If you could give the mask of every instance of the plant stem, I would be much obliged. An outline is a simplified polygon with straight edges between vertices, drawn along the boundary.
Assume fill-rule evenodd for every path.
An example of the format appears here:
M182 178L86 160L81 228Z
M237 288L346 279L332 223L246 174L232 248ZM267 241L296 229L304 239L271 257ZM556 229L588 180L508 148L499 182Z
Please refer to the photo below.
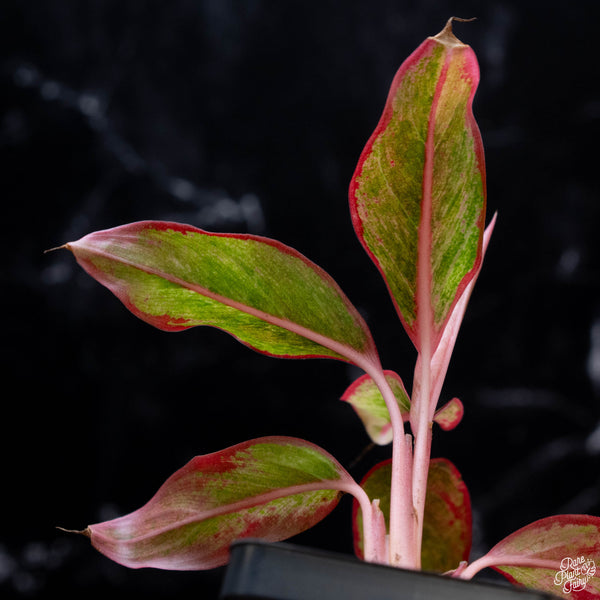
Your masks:
M356 483L342 490L353 495L359 503L361 509L363 521L363 550L364 560L368 562L380 562L379 559L381 553L380 548L380 540L381 536L380 525L380 521L374 509L368 496L361 486ZM385 530L383 534L385 537Z
M416 528L415 551L420 569L420 562L424 516L432 438L432 417L431 404L432 386L431 357L429 344L425 344L418 363L420 368L415 374L415 388L411 405L411 425L415 439L415 446L412 479L413 502L416 514Z
M390 416L393 434L392 469L390 507L389 540L389 559L391 565L408 568L417 568L418 561L415 555L415 514L413 506L412 483L412 457L406 442L402 416L395 396L385 377L382 368L368 370L368 372L384 397Z
M420 562L424 519L424 514L430 459L432 436L432 423L430 421L422 426L416 439L413 466L413 503L415 511L416 526L415 531L415 554L418 562L416 567L420 569L421 561Z
M374 531L374 562L382 564L389 564L389 550L386 537L386 527L384 515L379 506L380 502L378 498L372 501L372 515Z
M560 569L560 561L536 558L515 556L502 556L484 555L470 564L458 574L458 577L464 579L470 579L481 570L488 567L496 565L509 566L518 566L534 568L540 568L556 570Z

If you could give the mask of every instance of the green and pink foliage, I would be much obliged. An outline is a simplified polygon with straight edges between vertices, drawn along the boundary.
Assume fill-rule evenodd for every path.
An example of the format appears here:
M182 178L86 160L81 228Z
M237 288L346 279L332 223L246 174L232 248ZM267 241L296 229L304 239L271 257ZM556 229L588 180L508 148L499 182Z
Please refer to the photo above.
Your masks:
M178 331L199 325L210 325L224 330L252 348L269 355L283 357L326 357L361 362L361 358L375 355L374 344L365 322L330 276L298 252L278 242L259 236L210 233L188 225L164 222L144 221L92 233L77 241L65 244L86 271L109 289L137 316L164 331Z
M378 386L370 376L366 374L359 378L346 390L341 399L351 405L363 423L369 436L374 443L380 445L389 444L392 440L392 427L390 415L384 398ZM453 429L460 423L465 409L458 398L453 398L434 414L433 421L446 431ZM384 373L396 399L404 421L408 420L410 412L410 399L398 374L386 369Z
M239 538L256 537L271 541L277 541L290 537L311 527L326 516L337 505L341 491L351 491L354 481L332 456L313 444L298 439L282 437L268 437L245 442L215 453L196 457L169 478L146 505L132 513L113 520L89 526L85 531L95 548L116 562L132 568L151 567L178 570L195 570L212 568L225 564L228 560L230 543Z
M596 577L596 562L600 556L600 517L585 515L560 515L539 520L518 530L494 546L486 555L475 561L462 572L462 577L469 577L480 569L486 567L492 567L516 584L535 588L568 598L578 600L587 600L600 597L600 578Z
M375 382L369 375L365 374L358 379L346 390L341 399L351 405L363 423L368 434L374 443L380 445L389 444L392 440L392 428L390 414L383 396L379 388ZM387 369L384 374L387 381L393 392L404 421L408 419L410 408L410 399L398 374Z
M284 358L329 358L350 362L365 371L341 396L358 414L374 444L392 444L392 458L377 464L359 484L325 451L305 441L281 437L260 438L194 459L169 478L145 506L123 517L89 526L84 532L98 550L119 563L135 568L149 566L168 569L207 569L226 563L231 541L250 536L273 541L288 538L316 524L335 507L342 492L354 495L354 549L364 560L470 578L483 567L492 567L514 582L579 599L600 597L600 584L594 579L581 589L558 590L554 580L567 560L600 558L600 518L582 515L563 515L540 520L510 535L484 556L467 565L471 544L471 508L468 490L457 468L445 458L430 459L433 422L448 431L459 425L465 407L455 397L437 408L457 336L495 225L495 215L486 229L486 181L482 140L471 109L480 73L473 50L453 35L451 18L441 33L424 41L402 65L393 80L381 118L361 155L349 189L350 212L356 235L383 277L400 320L417 352L411 393L395 371L383 370L369 327L333 278L299 252L277 241L252 235L211 233L189 225L148 220L93 233L64 245L90 275L113 292L134 315L165 332L205 325L220 328L259 353Z
M410 337L419 351L428 345L433 353L440 339L446 322L460 294L474 276L481 261L481 239L485 218L485 177L483 143L472 112L472 102L479 80L479 68L473 50L455 37L447 26L441 33L424 41L403 64L394 78L381 119L362 153L350 187L350 209L357 236L383 275L399 315Z
M458 426L464 414L464 407L461 401L457 398L453 398L438 410L436 412L433 419L444 431L449 431Z
M470 497L466 486L460 474L454 465L446 459L435 459L430 462L423 528L423 543L421 553L421 565L424 570L442 573L452 570L461 562L468 559L471 546L471 537L472 523ZM389 528L390 496L392 469L391 460L386 460L373 467L364 478L361 485L369 497L378 498L380 507L385 519L386 528ZM355 552L359 557L363 558L363 516L359 504L355 501L353 513L353 525Z

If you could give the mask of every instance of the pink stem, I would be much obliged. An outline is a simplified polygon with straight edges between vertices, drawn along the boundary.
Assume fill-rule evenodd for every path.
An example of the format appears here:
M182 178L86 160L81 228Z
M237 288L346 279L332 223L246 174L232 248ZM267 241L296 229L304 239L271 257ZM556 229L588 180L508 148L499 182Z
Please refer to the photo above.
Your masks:
M559 562L555 560L540 559L532 557L512 556L501 556L486 555L476 560L465 568L458 576L463 579L470 579L481 570L487 567L496 566L516 566L557 570L560 568Z
M411 402L411 412L410 419L415 441L412 477L412 492L416 523L414 545L414 551L417 561L417 568L420 568L420 563L424 516L432 438L432 421L435 408L431 409L433 388L431 365L431 349L430 340L426 336L417 363L417 369L415 373L415 385Z
M359 503L361 509L363 520L363 553L365 562L379 562L381 533L380 530L381 525L379 521L377 513L373 508L371 501L366 493L361 486L357 484L352 484L341 490L353 495ZM385 534L385 523L384 525L384 536Z
M372 500L372 507L373 523L375 532L373 537L374 541L374 553L375 557L373 562L376 562L382 564L389 564L389 549L387 543L385 517L379 506L379 499Z
M443 573L444 575L454 577L454 578L458 578L464 571L468 565L468 561L461 561L456 569Z
M390 506L389 549L390 564L401 567L410 568L416 568L417 561L415 556L414 541L414 531L415 525L412 492L412 472L411 457L406 446L403 418L395 396L385 377L381 367L377 369L371 368L367 371L378 387L383 396L390 415L393 434L392 469Z
M432 380L431 363L436 344L434 328L434 313L432 305L432 250L433 240L432 229L435 139L435 115L442 88L445 82L448 65L447 58L437 83L431 107L426 139L423 171L421 212L418 233L417 282L416 292L418 349L420 362L419 371L415 378L418 383L418 389L414 390L411 406L411 426L415 440L415 445L412 475L412 501L415 512L416 526L413 552L418 568L420 561L424 510L430 457L432 417L429 410L432 396Z

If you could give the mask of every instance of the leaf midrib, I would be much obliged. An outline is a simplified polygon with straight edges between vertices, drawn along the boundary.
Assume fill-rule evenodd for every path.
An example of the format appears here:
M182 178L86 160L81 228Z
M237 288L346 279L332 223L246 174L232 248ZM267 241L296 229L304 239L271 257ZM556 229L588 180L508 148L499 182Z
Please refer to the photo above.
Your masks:
M351 493L352 488L355 484L351 482L346 482L341 478L337 480L325 480L285 487L266 492L231 503L220 506L207 510L201 511L186 519L182 519L173 524L162 527L139 536L119 541L126 544L137 543L189 525L263 505L287 497L306 493L322 491L336 491L344 493ZM96 532L92 530L93 535L106 539L109 537L106 533ZM126 519L132 515L130 515L121 518Z
M350 346L326 336L311 329L284 318L276 316L214 292L198 284L193 283L151 267L137 263L103 250L95 249L91 250L82 246L86 251L93 255L107 259L152 275L221 303L229 307L296 334L320 345L334 352L349 361L360 366L370 361L367 353L362 354ZM76 246L77 242L65 245L69 250Z

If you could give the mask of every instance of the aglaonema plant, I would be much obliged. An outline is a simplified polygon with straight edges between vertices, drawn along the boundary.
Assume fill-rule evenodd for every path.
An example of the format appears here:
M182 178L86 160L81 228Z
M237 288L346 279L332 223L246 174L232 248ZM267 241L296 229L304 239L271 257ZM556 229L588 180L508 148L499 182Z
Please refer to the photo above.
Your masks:
M331 513L343 493L354 496L353 522L355 553L364 560L412 569L422 569L468 579L484 567L494 568L515 583L575 598L600 597L600 580L593 578L594 558L600 556L600 518L586 515L561 515L542 519L516 531L470 565L471 511L468 490L458 470L448 459L430 459L433 425L450 430L460 422L464 407L456 397L437 407L455 341L495 224L495 216L485 228L486 190L483 144L471 108L480 73L474 52L453 35L451 18L441 33L425 40L401 66L393 81L380 121L361 155L349 189L350 212L356 235L383 277L400 320L417 353L411 394L397 373L383 369L374 340L364 319L331 277L299 252L277 241L253 235L211 233L189 225L167 222L143 221L95 232L66 245L84 270L114 293L133 314L163 331L179 331L204 324L220 328L259 353L284 358L330 358L354 364L365 373L342 395L362 420L371 439L378 444L392 444L392 458L374 466L360 484L326 451L306 441L288 437L263 437L195 458L172 475L146 505L126 516L89 526L84 532L97 550L124 566L182 570L209 569L227 563L230 543L245 536L278 542L307 529ZM578 578L585 583L556 584L567 559L579 560Z

